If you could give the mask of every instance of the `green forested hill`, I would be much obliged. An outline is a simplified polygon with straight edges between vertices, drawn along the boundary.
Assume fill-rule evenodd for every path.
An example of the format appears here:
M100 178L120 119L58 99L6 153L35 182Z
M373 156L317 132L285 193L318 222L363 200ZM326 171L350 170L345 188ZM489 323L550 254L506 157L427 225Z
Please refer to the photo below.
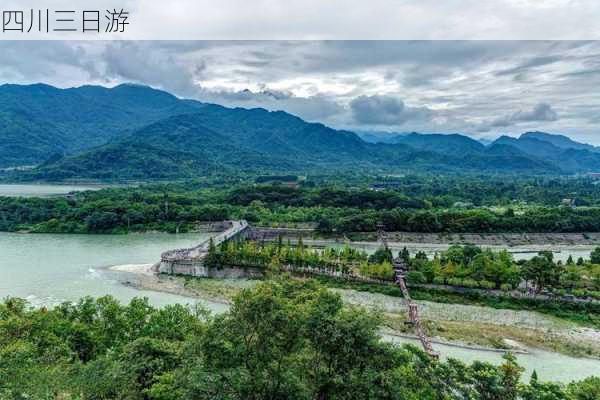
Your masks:
M595 152L600 152L600 148L587 144L577 142L573 140L566 136L558 134L551 134L543 132L526 132L521 135L521 138L532 138L548 142L559 148L568 149L587 150Z
M555 135L539 132L530 132L522 135L518 138L503 136L497 139L491 146L499 145L508 146L518 150L523 154L539 160L544 160L555 165L564 172L595 172L600 171L600 153L595 147L573 141L562 135Z
M420 150L401 144L372 144L364 142L351 132L337 131L318 124L309 124L288 114L268 112L264 110L235 110L229 115L221 115L233 110L222 107L208 106L195 113L170 117L137 130L106 145L91 149L81 154L55 159L34 170L19 174L21 178L40 180L90 179L113 180L175 179L230 172L271 173L300 172L304 173L327 172L338 170L362 172L413 170L417 169L443 172L476 170L483 171L554 171L553 166L521 156L488 154L481 152L456 155Z
M318 123L310 123L286 112L255 109L232 108L180 99L168 93L147 87L127 84L111 88L90 86L63 90L40 84L27 86L5 85L0 87L0 168L25 165L38 165L32 171L8 173L8 180L50 180L83 179L118 180L175 179L231 171L242 172L293 173L308 172L331 173L344 171L398 173L421 170L437 172L550 173L567 173L600 170L600 153L592 151L593 147L574 142L564 137L541 133L524 134L520 139L504 137L487 147L465 135L421 134L415 133L397 136L396 143L368 143L352 132L333 129Z
M414 132L406 135L398 135L391 139L391 143L402 144L408 145L415 148L439 152L463 152L465 151L477 153L485 151L485 146L479 142L466 136L458 134L420 134Z
M106 180L118 180L173 179L238 170L258 171L292 170L308 164L271 154L251 151L220 134L199 124L196 114L185 114L167 118L135 131L131 134L106 145L94 148L77 155L56 159L42 165L35 170L24 174L34 179L61 180L79 178Z
M184 102L167 93L141 86L131 85L121 85L111 89L97 86L86 86L70 89L59 89L47 85L38 84L29 86L13 85L0 85L0 164L0 168L13 166L38 164L48 159L54 154L73 154L92 147L104 144L116 137L123 135L132 130L172 115L188 112L201 105L200 103Z

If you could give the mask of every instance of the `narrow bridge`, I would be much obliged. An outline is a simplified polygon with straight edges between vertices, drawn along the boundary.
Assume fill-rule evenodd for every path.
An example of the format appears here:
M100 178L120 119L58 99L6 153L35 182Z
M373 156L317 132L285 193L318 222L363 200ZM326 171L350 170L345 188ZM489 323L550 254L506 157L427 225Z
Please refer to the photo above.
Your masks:
M399 257L394 260L395 283L399 286L408 305L408 310L409 320L415 329L415 330L425 352L429 355L435 358L439 358L439 355L433 348L431 343L422 326L418 310L418 305L412 300L405 282L405 276L408 269L405 262Z
M157 267L158 272L169 273L185 273L179 267L186 269L202 266L203 260L208 253L209 243L212 238L214 245L217 246L229 240L239 237L243 238L245 234L249 231L249 226L246 220L240 220L238 221L227 221L229 227L224 231L217 235L205 240L196 246L191 248L170 250L161 254L161 260Z
M439 354L433 349L431 342L425 332L421 323L418 310L418 305L412 300L405 281L405 277L408 270L406 263L401 257L398 257L393 260L395 283L399 286L408 306L408 311L409 321L413 326L424 350L428 355L434 358L439 358ZM385 249L389 249L386 234L383 224L378 224L378 237Z

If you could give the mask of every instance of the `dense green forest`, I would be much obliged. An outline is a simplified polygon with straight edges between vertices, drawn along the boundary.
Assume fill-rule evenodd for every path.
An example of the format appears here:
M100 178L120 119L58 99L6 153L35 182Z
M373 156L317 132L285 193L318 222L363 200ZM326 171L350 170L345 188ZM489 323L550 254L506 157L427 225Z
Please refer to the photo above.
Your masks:
M151 307L146 300L136 299L127 305L121 305L111 297L83 299L77 303L65 303L52 309L32 308L21 299L7 299L0 306L0 399L123 399L138 400L211 399L309 399L488 400L593 400L600 396L600 378L590 378L566 385L540 381L535 373L528 382L512 355L505 355L503 365L497 366L478 361L468 365L456 360L440 361L432 359L413 346L398 347L381 340L378 331L381 317L358 308L343 307L341 298L312 281L299 282L280 280L261 284L236 296L229 311L214 316L201 309L175 305L159 309Z
M196 221L214 221L228 219L245 219L254 224L270 226L310 223L324 234L339 234L349 232L373 232L381 222L387 231L432 232L600 232L600 185L590 178L515 178L507 182L506 177L412 175L396 178L359 176L317 177L290 183L255 183L252 177L231 177L193 182L107 189L80 193L65 197L45 198L0 198L0 231L14 231L84 233L122 233L133 231L155 230L184 232L194 228Z

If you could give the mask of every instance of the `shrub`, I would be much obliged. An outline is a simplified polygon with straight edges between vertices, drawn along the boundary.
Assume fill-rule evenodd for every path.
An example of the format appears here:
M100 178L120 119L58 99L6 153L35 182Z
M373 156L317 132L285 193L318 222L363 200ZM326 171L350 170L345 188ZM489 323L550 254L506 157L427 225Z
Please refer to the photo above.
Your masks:
M479 286L484 289L494 289L496 286L497 285L493 282L485 280L483 280L479 282Z
M475 279L468 278L463 280L463 286L464 286L468 288L476 288L478 285L477 281L473 280Z
M426 279L423 273L419 271L409 271L406 277L408 283L417 284L419 284L426 283Z
M567 387L568 398L574 400L587 400L596 399L600 398L600 377L589 377L581 381L570 383Z
M463 286L463 280L459 278L451 278L449 279L448 280L448 284L452 286Z
M435 278L434 276L433 282L434 284L441 285L445 284L445 280L444 277L440 276L436 276Z
M365 262L360 266L360 275L368 277L378 279L391 280L394 276L394 272L392 264L388 262L384 261L383 263L375 263L373 264Z
M504 283L505 284L501 284L500 289L505 292L508 292L512 290L512 286L510 284Z

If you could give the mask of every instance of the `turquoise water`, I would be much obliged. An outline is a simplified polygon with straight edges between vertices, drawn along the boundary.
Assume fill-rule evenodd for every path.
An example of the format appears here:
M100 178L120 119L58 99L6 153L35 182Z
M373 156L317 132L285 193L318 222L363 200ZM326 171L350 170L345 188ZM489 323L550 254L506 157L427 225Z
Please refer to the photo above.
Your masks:
M134 297L148 297L152 304L159 306L175 302L194 303L191 299L173 295L149 291L143 291L124 286L121 282L127 278L128 273L107 270L107 267L116 265L153 263L159 260L160 254L165 250L192 246L205 239L209 234L185 234L181 235L159 234L97 235L16 234L12 233L0 233L0 298L11 296L25 298L35 305L53 305L67 300L75 301L84 296L101 296L109 294L122 301L128 301ZM208 307L217 311L223 309L222 305L205 302Z

